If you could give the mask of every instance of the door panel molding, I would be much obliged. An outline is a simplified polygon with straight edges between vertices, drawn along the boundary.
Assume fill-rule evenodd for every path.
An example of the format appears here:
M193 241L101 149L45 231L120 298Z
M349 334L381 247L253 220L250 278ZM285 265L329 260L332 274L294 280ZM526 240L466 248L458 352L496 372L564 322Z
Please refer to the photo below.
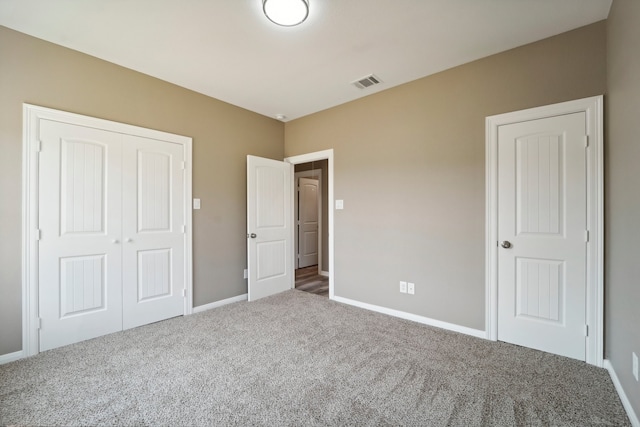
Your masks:
M24 103L23 108L22 222L22 357L33 356L39 352L39 337L38 268L38 242L40 238L39 221L39 153L41 146L39 135L40 121L46 120L103 130L123 134L175 143L181 145L184 155L184 199L185 241L184 280L186 291L186 298L184 298L184 315L191 314L193 305L192 242L192 138L116 122L38 106Z
M533 120L582 112L586 114L587 156L587 223L588 231L587 258L586 321L588 328L588 334L586 340L586 362L599 367L603 367L603 234L604 230L603 219L603 95L588 98L486 117L486 156L485 160L486 180L486 191L485 258L486 262L485 281L485 330L487 339L496 341L498 337L498 133L500 126Z

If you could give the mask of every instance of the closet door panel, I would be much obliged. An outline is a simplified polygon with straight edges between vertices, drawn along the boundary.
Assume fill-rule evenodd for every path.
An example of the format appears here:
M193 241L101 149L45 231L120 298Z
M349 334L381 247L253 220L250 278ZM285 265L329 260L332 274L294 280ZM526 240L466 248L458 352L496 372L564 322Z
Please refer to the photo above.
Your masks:
M122 330L121 233L121 151L122 135L101 130L43 119L39 127L40 146L38 191L40 240L38 246L39 266L38 277L39 314L42 324L39 336L42 351Z
M126 329L184 314L185 265L185 232L184 153L182 145L140 137L125 136L123 147L123 325Z

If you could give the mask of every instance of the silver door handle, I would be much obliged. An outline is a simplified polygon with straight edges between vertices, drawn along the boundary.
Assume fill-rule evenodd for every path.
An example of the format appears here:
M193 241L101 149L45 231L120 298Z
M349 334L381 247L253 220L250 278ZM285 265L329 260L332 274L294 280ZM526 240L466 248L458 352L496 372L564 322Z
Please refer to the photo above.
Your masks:
M117 244L119 243L119 240L118 239L114 239L113 238L112 243Z
M254 233L250 233L252 234L248 234L247 237L249 237L253 239L257 237L258 236Z
M501 244L502 247L506 249L508 249L512 247L512 244L508 241L502 241Z
M127 238L126 237L125 242L129 243L132 242L132 239L130 238Z

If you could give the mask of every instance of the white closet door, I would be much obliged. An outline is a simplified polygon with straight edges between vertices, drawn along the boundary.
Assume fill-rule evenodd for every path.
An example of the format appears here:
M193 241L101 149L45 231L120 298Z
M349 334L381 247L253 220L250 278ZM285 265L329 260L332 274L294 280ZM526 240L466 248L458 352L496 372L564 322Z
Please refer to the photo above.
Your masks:
M39 227L41 231L39 246L39 313L42 323L40 334L40 350L42 351L122 330L121 241L121 134L46 120L41 120L39 133L41 144L39 175Z
M139 137L125 135L123 146L123 320L126 329L184 314L185 264L185 233L184 172L183 168L184 154L183 147L178 144Z

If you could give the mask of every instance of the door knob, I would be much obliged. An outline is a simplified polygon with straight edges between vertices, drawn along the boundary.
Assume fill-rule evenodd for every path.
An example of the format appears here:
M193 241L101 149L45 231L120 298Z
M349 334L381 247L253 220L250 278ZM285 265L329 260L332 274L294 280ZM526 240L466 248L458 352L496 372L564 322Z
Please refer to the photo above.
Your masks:
M508 241L502 241L501 244L502 247L506 249L507 249L511 248L512 244Z
M112 243L117 244L119 243L119 240L118 239L114 239L113 238Z
M253 239L257 237L258 236L254 233L252 233L247 236Z
M132 239L130 238L127 238L126 237L125 242L129 243L132 242Z

